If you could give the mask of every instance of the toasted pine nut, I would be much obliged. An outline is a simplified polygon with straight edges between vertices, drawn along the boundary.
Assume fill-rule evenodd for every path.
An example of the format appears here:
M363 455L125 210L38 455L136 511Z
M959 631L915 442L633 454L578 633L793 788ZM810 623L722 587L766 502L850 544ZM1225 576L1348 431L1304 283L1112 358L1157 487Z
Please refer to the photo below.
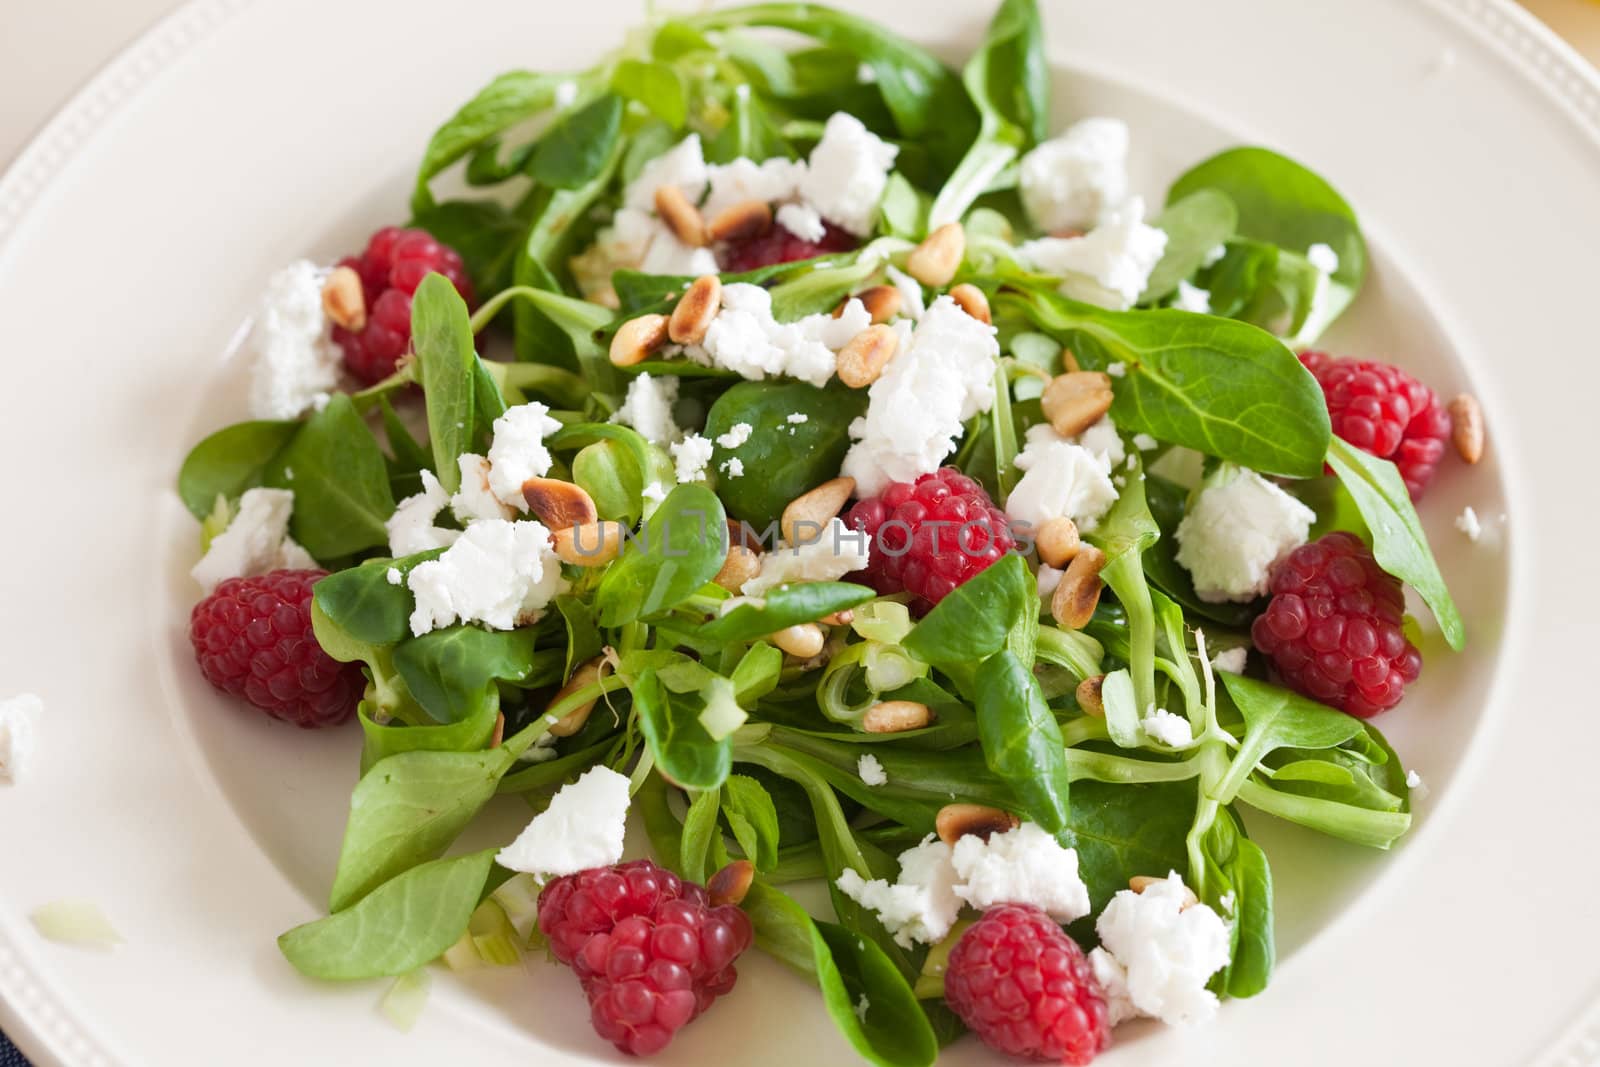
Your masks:
M903 305L903 296L897 287L890 285L879 285L871 287L843 300L834 311L834 318L840 317L851 299L860 300L867 311L873 324L886 323L899 313Z
M1485 435L1483 417L1480 405L1471 394L1460 394L1449 403L1448 410L1452 425L1452 441L1460 457L1469 464L1476 464L1482 458Z
M963 227L958 221L941 226L926 237L910 254L906 263L906 272L921 283L936 288L948 286L962 263L965 252L965 236Z
M713 241L730 241L759 236L769 231L773 223L773 215L770 205L763 200L753 199L735 204L721 211L707 226L709 238Z
M1043 390L1040 401L1044 413L1057 433L1065 437L1074 437L1082 433L1104 416L1111 406L1113 394L1110 376L1100 372L1075 371L1056 376Z
M1136 893L1142 893L1150 886L1166 881L1166 879L1150 876L1138 875L1130 877L1129 882L1130 889ZM1198 898L1188 886L1184 886L1183 901L1180 906L1180 912L1199 903Z
M547 711L582 689L599 681L604 658L598 657L577 667L568 682L556 693L547 706ZM597 697L572 710L550 726L549 732L556 737L570 737L582 729L597 702Z
M963 283L950 289L949 294L958 306L970 316L987 325L992 324L992 316L988 299L981 289L969 283Z
M784 652L799 659L810 659L820 654L824 646L825 636L821 628L814 623L803 623L791 626L769 635L771 642Z
M794 547L816 539L828 525L830 520L837 516L853 492L856 484L852 477L840 477L826 481L791 501L783 511L780 522L781 534L787 544Z
M1077 552L1081 544L1077 527L1070 518L1054 517L1041 524L1035 534L1035 544L1040 560L1051 567L1064 568Z
M673 310L668 325L668 335L671 341L677 344L699 344L704 338L708 328L720 310L722 286L719 277L713 273L697 278L684 293Z
M659 217L682 243L691 247L703 247L708 241L707 227L701 214L677 185L667 184L657 187L654 196L654 204Z
M924 703L905 700L893 700L878 703L866 712L861 723L863 730L868 733L895 733L924 728L932 721L931 709Z
M1106 563L1104 552L1094 546L1085 544L1081 546L1068 565L1052 597L1051 606L1052 617L1064 628L1078 630L1086 626L1092 617L1103 586L1100 574Z
M889 361L896 355L900 337L893 327L883 324L870 326L850 340L838 354L837 373L841 381L850 388L863 388L876 381Z
M597 522L598 515L595 503L587 491L574 483L556 479L534 477L523 483L522 492L530 512L551 531L558 531Z
M1013 814L997 808L967 803L954 803L943 806L936 815L936 831L940 841L953 846L962 836L975 835L986 840L993 834L1007 832L1020 826L1020 819Z
M1080 709L1089 716L1103 718L1105 714L1102 691L1105 679L1103 674L1083 679L1076 688L1075 697Z
M490 738L489 748L495 748L499 747L503 740L505 724L505 717L503 712L497 714L496 721Z
M557 529L551 534L556 555L565 562L582 567L601 567L614 560L621 552L624 541L624 532L621 523L606 521L598 521Z
M364 328L367 316L363 286L360 277L353 268L346 266L337 266L329 273L322 290L322 305L327 318L336 325L353 332L359 332Z
M845 609L823 617L822 622L831 626L846 626L851 624L854 619L854 613L852 609Z
M739 592L744 583L755 577L760 571L759 557L753 550L740 544L731 544L723 566L712 580L715 584L735 594Z
M728 545L733 546L742 546L759 554L762 548L761 533L742 520L729 518L725 521L728 532Z
M715 872L708 881L706 887L712 907L741 904L753 882L755 868L749 860L734 860Z
M617 366L634 366L667 343L669 319L664 315L652 313L640 316L623 323L614 334L609 351L610 361Z

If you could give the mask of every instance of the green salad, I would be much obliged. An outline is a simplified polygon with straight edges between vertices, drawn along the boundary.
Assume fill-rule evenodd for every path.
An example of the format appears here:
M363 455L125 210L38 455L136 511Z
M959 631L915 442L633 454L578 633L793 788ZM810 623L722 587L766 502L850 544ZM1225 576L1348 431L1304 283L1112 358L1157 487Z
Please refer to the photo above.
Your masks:
M297 261L273 276L250 331L252 419L211 433L184 460L178 492L203 529L191 639L207 680L260 711L306 728L358 721L363 750L325 916L282 934L282 955L313 979L399 978L384 1006L409 1026L435 960L457 970L521 963L572 968L601 1039L641 1056L729 996L745 949L766 952L815 981L829 1017L864 1061L916 1067L967 1033L1012 1056L1087 1064L1133 1016L1189 1026L1268 988L1274 964L1273 876L1243 812L1381 850L1407 833L1416 778L1374 724L1419 676L1424 628L1459 652L1465 632L1413 507L1453 446L1470 463L1482 453L1482 420L1468 396L1449 404L1397 366L1307 350L1360 293L1368 255L1355 212L1324 178L1266 147L1230 147L1186 170L1150 205L1128 183L1129 128L1114 117L1050 114L1051 77L1035 0L1005 0L960 71L870 20L813 3L768 3L654 19L588 70L499 75L437 130L423 152L405 226L387 226L338 264ZM504 847L468 853L451 846L486 808L523 805L531 823Z

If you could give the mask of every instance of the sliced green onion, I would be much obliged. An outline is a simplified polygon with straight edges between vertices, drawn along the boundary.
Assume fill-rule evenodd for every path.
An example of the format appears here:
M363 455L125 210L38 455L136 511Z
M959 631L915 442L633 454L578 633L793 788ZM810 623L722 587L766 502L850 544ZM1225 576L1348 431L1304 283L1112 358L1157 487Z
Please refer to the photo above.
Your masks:
M526 944L536 926L540 888L533 875L524 873L511 878L492 893L490 899L500 906L521 942Z
M482 961L491 966L505 966L514 965L520 962L521 954L517 944L511 937L504 934L494 934L483 936L474 936L472 940L476 951Z
M894 601L876 600L856 609L851 627L860 637L889 644L898 644L910 633L913 627L908 606Z
M109 949L123 942L123 938L95 903L84 900L63 900L44 905L32 913L31 919L41 935L50 940L61 943L101 949Z
M381 1012L395 1027L403 1032L408 1032L413 1028L427 1001L431 986L431 977L426 968L420 968L398 978L384 995L379 1006Z
M719 676L710 680L705 689L705 706L699 716L699 721L714 741L720 742L744 724L749 715L738 704L733 683L729 679Z
M927 674L930 666L917 660L897 645L869 641L865 645L863 660L867 686L876 693L885 693L898 689Z
M442 958L450 969L459 973L482 968L485 964L476 947L473 935L469 932L464 932L459 940L443 953Z

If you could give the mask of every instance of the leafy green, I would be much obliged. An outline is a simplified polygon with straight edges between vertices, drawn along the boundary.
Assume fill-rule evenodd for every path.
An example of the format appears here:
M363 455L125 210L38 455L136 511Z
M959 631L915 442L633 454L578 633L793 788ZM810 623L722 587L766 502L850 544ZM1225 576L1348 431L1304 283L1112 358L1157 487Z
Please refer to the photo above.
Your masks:
M630 540L622 555L607 569L596 590L594 601L600 623L611 628L672 608L712 579L720 570L727 552L728 538L725 515L719 498L703 485L691 484L676 487L654 512L638 538Z
M497 77L433 134L420 164L412 199L413 214L424 213L434 203L427 184L431 178L502 132L546 110L554 103L559 86L565 78L561 75L514 71Z
M538 182L559 189L577 189L593 181L605 171L621 131L623 103L619 96L608 92L564 117L547 131L537 144L528 165L528 175Z
M720 795L717 789L709 789L702 792L690 803L684 820L680 845L679 869L683 877L697 883L704 884L712 872L712 854L714 846L718 844L718 818Z
M394 561L379 559L340 571L318 581L313 587L313 600L325 616L357 641L367 645L380 646L397 644L408 637L412 597L404 584L391 584L386 575L391 568L399 571L404 577L416 564L440 555L437 550Z
M727 778L731 762L731 740L714 741L699 720L700 708L686 698L675 698L649 668L630 683L639 725L658 769L671 781L686 788L716 791Z
M476 290L481 293L496 292L511 284L511 269L518 245L527 225L526 221L496 202L489 200L451 200L433 206L413 216L411 225L425 230L461 255Z
M1191 277L1201 268L1213 251L1233 236L1237 227L1238 214L1231 200L1224 193L1204 187L1172 203L1151 223L1167 234L1167 244L1162 256L1149 276L1139 303L1149 303L1161 300L1176 289L1179 282Z
M1165 876L1170 870L1184 871L1186 864L1185 837L1195 805L1195 789L1192 782L1113 784L1090 780L1074 781L1070 825L1072 844L1078 854L1080 875L1087 885L1095 914L1119 891L1127 888L1130 877L1137 875Z
M364 706L358 713L364 736L361 765L363 775L384 758L404 752L419 750L465 752L485 749L491 739L499 713L497 700L486 700L473 714L448 724L415 726L377 723Z
M475 380L478 363L467 306L452 284L443 275L431 274L417 287L412 304L412 334L419 379L426 397L429 433L434 459L435 473L446 492L453 493L460 488L459 456L471 450L474 422Z
M618 63L612 77L612 89L624 97L641 103L674 129L682 127L687 117L688 95L684 82L676 67L667 63L646 61L635 59L625 59Z
M622 521L631 527L641 516L641 495L644 485L641 473L624 446L614 441L598 441L579 450L572 462L573 481L591 495L600 518L612 521Z
M736 93L731 104L728 122L706 143L706 157L709 162L725 164L737 158L760 160L792 156L792 150L775 125L766 107L755 94L746 92Z
M988 768L1007 783L1017 795L1030 819L1052 835L1064 835L1068 825L1068 776L1062 735L1028 662L1021 661L1008 650L1001 650L984 662L976 675L976 708L982 748Z
M1004 557L958 587L931 610L902 642L906 650L925 662L938 667L982 662L1003 648L1019 620L1037 613L1037 589L1022 558L1013 554Z
M218 495L233 501L248 489L261 485L267 469L300 429L299 422L251 421L228 426L208 436L192 449L181 467L178 480L178 492L185 505L197 519L205 519L212 513Z
M1339 746L1363 734L1363 725L1360 720L1278 686L1237 674L1222 671L1221 676L1228 693L1244 718L1246 729L1227 775L1211 793L1221 804L1231 801L1239 786L1267 754L1278 748L1326 749Z
M290 442L269 462L264 475L265 484L295 491L295 504L290 527L292 537L318 559L334 559L388 543L385 523L395 509L382 451L348 396L336 394L323 410L312 415Z
M722 812L734 837L747 857L762 874L771 871L777 864L780 829L776 807L771 796L759 781L744 775L729 775L722 787Z
M489 631L468 624L437 630L399 644L394 651L394 665L419 704L439 723L454 723L470 717L490 699L496 679L512 681L523 679L534 669L534 636L533 630Z
M1432 611L1450 648L1459 651L1465 646L1465 626L1434 559L1407 490L1394 465L1351 446L1338 437L1331 438L1326 459L1354 501L1371 533L1373 553L1380 567L1415 588Z
M778 587L763 596L759 603L753 601L742 603L729 612L705 624L700 630L700 637L709 643L726 644L751 640L800 623L815 621L833 613L854 607L877 596L871 588L842 582L805 582Z

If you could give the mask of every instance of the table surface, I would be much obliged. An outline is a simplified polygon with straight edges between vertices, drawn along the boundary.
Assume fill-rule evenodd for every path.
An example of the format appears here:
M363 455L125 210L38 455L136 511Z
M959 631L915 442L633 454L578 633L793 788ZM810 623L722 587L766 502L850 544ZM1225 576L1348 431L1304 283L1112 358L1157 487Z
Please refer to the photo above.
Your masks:
M0 169L9 164L25 145L80 86L131 41L160 18L181 5L181 0L59 0L52 4L6 4L0 12L0 99L7 103L0 111ZM1600 0L1526 0L1526 5L1592 61L1600 66ZM12 1067L14 1051L0 1034L0 1067ZM847 7L849 0L834 0Z

